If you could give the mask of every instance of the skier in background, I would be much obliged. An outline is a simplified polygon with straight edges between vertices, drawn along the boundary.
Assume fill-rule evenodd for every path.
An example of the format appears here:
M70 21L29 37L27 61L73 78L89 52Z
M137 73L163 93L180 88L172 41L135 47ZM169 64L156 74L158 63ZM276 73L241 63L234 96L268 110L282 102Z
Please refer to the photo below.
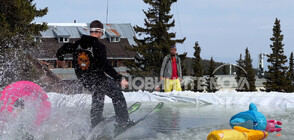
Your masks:
M103 116L103 111L105 95L109 96L112 100L116 116L117 125L118 131L122 130L134 125L134 122L129 120L129 115L127 109L127 104L124 96L119 85L120 84L122 88L126 88L128 86L128 82L125 79L121 80L122 78L109 63L106 57L106 46L99 41L105 32L103 28L103 24L98 20L94 20L90 25L90 36L84 35L81 38L81 39L73 43L66 43L57 51L58 65L62 67L65 64L64 59L65 54L73 54L73 63L76 74L78 78L83 84L83 86L93 93L92 95L91 116L91 124L93 128L98 124L104 120ZM113 78L109 78L106 74L112 77Z
M177 50L176 46L172 46L170 49L170 54L164 57L163 62L161 67L160 76L160 80L164 80L164 90L165 92L169 92L173 90L180 91L182 90L181 85L182 78L181 61L177 54ZM159 90L158 86L157 88L157 92Z

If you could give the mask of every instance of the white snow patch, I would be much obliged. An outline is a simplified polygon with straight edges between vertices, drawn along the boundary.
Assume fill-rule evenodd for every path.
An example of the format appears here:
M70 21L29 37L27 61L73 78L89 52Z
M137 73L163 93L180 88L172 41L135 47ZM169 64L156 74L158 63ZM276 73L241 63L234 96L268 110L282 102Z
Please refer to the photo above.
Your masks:
M221 91L214 93L203 93L188 91L184 91L178 92L176 91L164 93L162 92L152 92L152 93L145 91L140 91L136 92L123 92L127 102L162 102L160 101L169 102L188 102L198 104L205 104L228 105L249 105L251 102L261 106L268 106L288 108L294 108L294 93L264 92L237 92ZM49 99L51 103L58 105L74 106L79 105L90 105L92 99L90 94L84 94L68 95L55 93L51 92L52 93L48 93ZM110 98L106 96L105 103L110 103L112 102Z
M92 101L92 95L90 94L79 94L69 95L50 92L51 93L47 93L50 101L52 105L61 106L71 107L78 106L90 106ZM167 102L174 102L168 97L160 97L147 92L137 91L139 92L124 92L124 95L127 102L158 102L162 101ZM112 103L112 100L107 96L106 95L105 102L106 103Z
M261 106L271 106L287 108L294 108L294 93L289 93L269 92L238 92L236 91L232 92L224 91L213 93L203 93L187 91L178 92L172 91L174 92L164 93L154 93L155 95L159 95L165 97L170 97L185 98L197 100L213 104L226 105L249 105L251 102Z

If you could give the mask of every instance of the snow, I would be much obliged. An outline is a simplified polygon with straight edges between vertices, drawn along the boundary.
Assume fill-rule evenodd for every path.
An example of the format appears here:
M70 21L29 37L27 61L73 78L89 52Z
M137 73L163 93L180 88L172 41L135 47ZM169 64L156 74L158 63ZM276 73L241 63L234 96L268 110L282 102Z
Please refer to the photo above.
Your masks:
M127 102L162 102L160 101L167 102L184 102L198 104L202 104L225 105L248 105L252 102L260 106L278 107L287 108L294 108L294 93L264 92L249 92L221 91L214 93L203 93L188 91L184 91L178 92L176 91L164 93L162 92L152 92L152 93L145 91L139 91L135 92L123 92ZM52 104L65 104L66 106L87 105L91 104L91 94L85 94L67 95L55 93L51 92L52 93L48 93L49 98ZM107 97L105 99L105 103L111 103L111 99Z
M218 105L249 105L251 102L257 104L255 105L266 106L280 107L289 108L294 108L294 93L289 93L269 92L271 93L265 92L239 92L233 91L235 92L224 91L213 93L197 93L188 91L185 91L181 92L159 93L153 93L156 95L160 94L161 95L165 97L171 97L186 98L192 100L192 99Z

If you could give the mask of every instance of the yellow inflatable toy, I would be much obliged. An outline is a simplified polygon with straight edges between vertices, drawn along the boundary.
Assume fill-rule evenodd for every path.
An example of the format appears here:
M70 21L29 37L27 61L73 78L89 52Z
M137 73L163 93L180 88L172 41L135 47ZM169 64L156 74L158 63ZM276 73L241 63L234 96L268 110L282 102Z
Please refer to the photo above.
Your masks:
M243 127L237 126L235 126L234 129L230 129L218 130L213 131L208 135L207 140L261 140L265 139L268 135L269 134L265 131L249 129Z

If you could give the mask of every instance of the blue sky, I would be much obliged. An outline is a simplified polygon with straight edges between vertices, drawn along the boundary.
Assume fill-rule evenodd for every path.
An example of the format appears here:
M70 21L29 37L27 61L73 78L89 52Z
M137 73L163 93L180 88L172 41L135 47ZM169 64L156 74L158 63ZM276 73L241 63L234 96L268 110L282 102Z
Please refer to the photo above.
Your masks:
M188 56L193 56L194 50L193 48L195 41L198 41L202 49L202 59L210 59L211 56L217 61L233 63L239 58L240 53L244 53L247 46L253 59L253 67L257 66L257 57L259 53L271 53L270 46L271 42L268 38L272 37L272 28L274 24L275 18L280 18L282 29L284 36L284 47L285 53L288 57L294 49L294 1L292 0L229 0L178 0L178 2L172 5L171 13L176 21L176 27L170 30L177 33L177 38L187 37L185 44L178 44L178 53L188 52ZM75 21L82 23L88 23L95 19L98 19L106 23L106 10L107 0L34 0L38 8L48 7L49 11L45 17L35 19L36 22L63 23L67 23ZM147 10L148 6L141 0L109 0L109 10L108 23L130 23L133 25L143 26L145 16L141 10Z

